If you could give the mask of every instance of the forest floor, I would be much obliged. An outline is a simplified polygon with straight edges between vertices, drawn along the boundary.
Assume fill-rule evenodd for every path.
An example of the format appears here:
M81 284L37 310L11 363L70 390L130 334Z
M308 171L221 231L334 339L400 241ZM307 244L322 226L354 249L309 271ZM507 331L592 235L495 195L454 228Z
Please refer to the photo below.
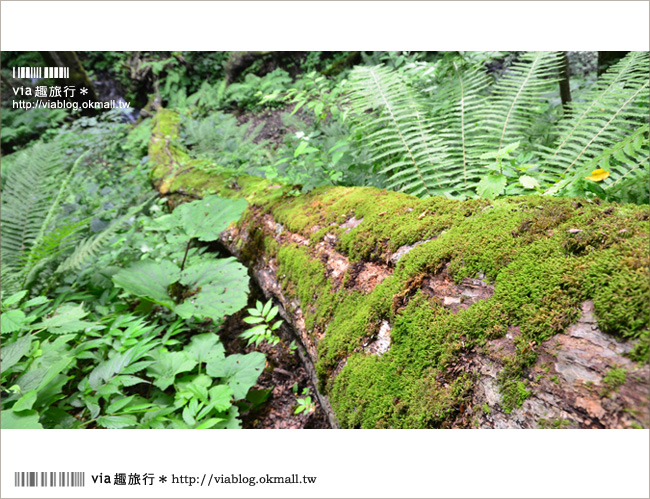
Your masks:
M270 345L265 342L257 346L247 346L240 334L250 326L242 321L246 314L245 310L229 317L220 332L220 337L228 355L237 353L242 354L258 351L266 355L266 368L259 378L253 389L271 389L271 395L260 407L243 413L241 418L243 429L275 429L330 428L327 418L314 395L315 391L307 371L302 365L297 352L291 352L288 342L283 341L275 345ZM315 408L310 412L304 411L299 414L294 414L298 397L305 388L309 388ZM298 395L292 389L297 383ZM255 306L252 300L249 306Z
M250 131L255 130L258 126L263 125L254 140L255 144L264 141L268 141L273 149L277 148L284 142L284 138L287 133L296 133L299 129L285 122L282 115L289 114L293 111L295 104L291 104L279 109L268 109L258 112L248 112L238 115L237 119L240 124L250 124ZM293 117L310 125L313 121L313 115L301 109Z

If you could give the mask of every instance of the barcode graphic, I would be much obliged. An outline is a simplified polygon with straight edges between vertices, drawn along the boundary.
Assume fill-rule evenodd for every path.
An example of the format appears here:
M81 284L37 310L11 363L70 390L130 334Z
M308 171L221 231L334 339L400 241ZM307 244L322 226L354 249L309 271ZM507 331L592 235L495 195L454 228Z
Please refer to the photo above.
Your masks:
M13 67L12 72L13 78L69 78L70 73L68 67Z
M85 472L15 472L15 487L85 487Z

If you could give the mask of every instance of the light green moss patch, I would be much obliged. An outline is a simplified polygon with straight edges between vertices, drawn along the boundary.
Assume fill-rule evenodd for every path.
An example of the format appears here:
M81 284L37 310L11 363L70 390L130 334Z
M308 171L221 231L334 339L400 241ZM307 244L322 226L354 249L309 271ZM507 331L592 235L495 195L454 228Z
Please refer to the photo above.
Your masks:
M521 405L533 389L525 380L526 370L536 361L539 343L565 330L578 319L582 301L593 300L600 328L607 333L636 343L632 359L648 363L650 310L648 207L535 196L462 202L440 198L422 199L374 188L323 188L299 197L288 196L289 187L272 184L265 179L227 172L207 173L184 152L172 145L172 160L162 133L177 134L177 121L165 112L157 120L150 150L155 174L165 178L170 191L199 195L215 193L225 197L245 197L251 206L240 223L248 229L249 241L241 250L244 262L256 261L260 256L277 258L277 275L287 296L299 299L308 334L320 337L316 366L322 390L328 395L342 427L445 427L451 425L472 392L473 376L449 370L458 363L461 355L504 335L511 326L519 329L513 356L506 358L498 379L504 411L508 412ZM337 236L336 248L352 262L367 261L386 263L399 247L430 239L402 257L387 278L367 294L341 287L335 290L324 263L312 255L310 247L278 243L272 234L265 233L258 220L268 213L287 230L319 242L328 232ZM454 314L422 291L423 280L444 270L458 284L465 278L482 279L494 287L494 295ZM365 353L364 349L385 319L391 326L391 348L382 356ZM340 226L353 217L360 222L355 228Z

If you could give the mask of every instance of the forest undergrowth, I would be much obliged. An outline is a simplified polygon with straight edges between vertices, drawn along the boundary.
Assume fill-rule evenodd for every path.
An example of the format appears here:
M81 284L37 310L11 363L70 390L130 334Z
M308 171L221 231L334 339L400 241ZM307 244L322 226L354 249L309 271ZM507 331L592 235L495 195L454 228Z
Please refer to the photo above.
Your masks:
M5 78L12 87L48 84L10 78L10 66L42 65L39 53L5 53L2 65L2 423L2 428L240 428L243 413L249 419L269 401L273 367L262 350L276 349L297 360L295 343L277 333L282 324L277 304L253 294L247 268L211 243L249 208L245 200L212 196L189 200L170 211L170 186L154 191L151 185L152 149L168 155L177 166L226 176L234 186L242 175L258 176L287 187L287 201L327 186L373 186L424 198L439 196L462 201L528 195L582 198L584 203L605 202L649 204L649 53L632 52L600 69L588 55L557 52L412 52L263 54L243 68L236 65L238 53L101 53L78 53L91 80L111 80L124 97L139 108L136 114L116 109L89 117L58 109L13 110ZM154 115L163 107L181 115L173 158L166 142L151 147ZM287 403L296 418L314 414L319 405L303 375ZM240 343L249 345L246 353L227 352L223 343L224 325L241 316ZM571 100L561 97L560 82L569 84ZM257 382L266 370L264 388Z

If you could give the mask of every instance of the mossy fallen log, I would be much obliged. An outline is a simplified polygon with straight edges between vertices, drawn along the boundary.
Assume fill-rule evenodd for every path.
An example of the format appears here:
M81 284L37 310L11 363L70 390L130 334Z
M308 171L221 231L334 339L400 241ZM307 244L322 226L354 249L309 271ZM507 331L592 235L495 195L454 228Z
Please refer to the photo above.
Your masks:
M647 207L575 199L532 196L462 202L443 198L421 199L375 188L341 187L318 189L306 195L292 196L291 188L259 178L231 173L206 173L195 160L172 143L178 127L176 114L160 111L150 145L154 182L175 203L212 192L227 197L245 197L251 205L241 220L222 234L221 242L247 266L265 293L276 300L302 343L308 361L314 364L322 403L339 426L353 428L535 428L544 427L609 428L648 427L649 367L649 213Z

